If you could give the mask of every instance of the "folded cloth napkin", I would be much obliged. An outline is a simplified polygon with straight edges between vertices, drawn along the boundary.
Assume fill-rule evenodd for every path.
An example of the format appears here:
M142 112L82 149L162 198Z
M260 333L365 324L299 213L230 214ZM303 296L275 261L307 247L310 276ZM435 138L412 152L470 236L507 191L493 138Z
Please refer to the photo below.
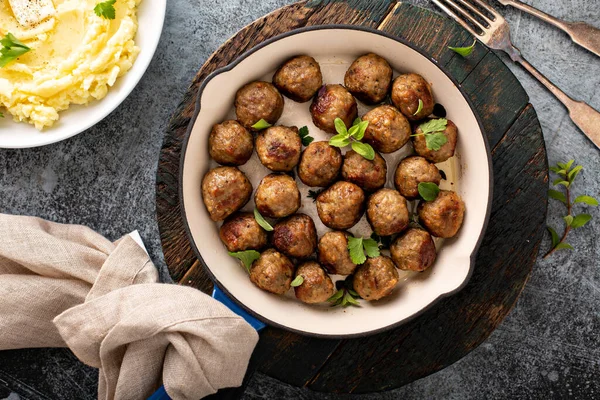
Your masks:
M158 283L158 273L145 251L128 235L113 243L86 227L53 223L36 218L0 214L0 349L47 347L69 347L82 362L100 369L98 399L145 399L162 384L173 399L199 399L222 388L240 386L252 352L258 340L257 332L241 318L217 301L194 289L181 286Z

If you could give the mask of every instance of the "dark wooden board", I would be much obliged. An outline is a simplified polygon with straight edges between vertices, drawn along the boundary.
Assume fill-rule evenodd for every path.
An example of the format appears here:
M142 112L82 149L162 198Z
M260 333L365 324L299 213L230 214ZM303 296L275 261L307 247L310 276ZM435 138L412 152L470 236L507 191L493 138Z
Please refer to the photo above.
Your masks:
M486 339L513 307L530 274L542 236L546 211L548 174L545 148L539 122L526 94L518 81L494 53L478 43L473 54L465 59L448 50L447 45L471 45L472 37L459 26L442 16L420 8L390 0L348 0L350 1L301 2L280 9L254 22L225 43L201 68L168 126L158 168L157 181L157 214L165 258L173 279L208 293L212 288L212 283L191 250L183 227L178 198L178 176L182 142L193 112L199 85L210 72L229 63L241 54L266 39L302 26L343 23L373 27L406 39L423 49L448 70L467 92L483 122L487 138L493 151L495 193L491 220L470 282L461 292L440 302L419 317L396 329L382 334L354 340L325 340L305 337L270 327L263 332L249 368L249 374L257 370L288 383L326 392L359 393L392 389L432 373L460 359ZM231 398L240 392L227 392Z

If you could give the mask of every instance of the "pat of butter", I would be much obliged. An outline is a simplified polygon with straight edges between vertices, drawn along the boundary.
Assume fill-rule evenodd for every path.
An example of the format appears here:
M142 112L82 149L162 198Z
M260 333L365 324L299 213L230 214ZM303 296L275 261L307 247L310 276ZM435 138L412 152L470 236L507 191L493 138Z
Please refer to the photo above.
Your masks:
M56 11L52 0L9 0L9 3L18 22L23 26L32 27L55 15Z

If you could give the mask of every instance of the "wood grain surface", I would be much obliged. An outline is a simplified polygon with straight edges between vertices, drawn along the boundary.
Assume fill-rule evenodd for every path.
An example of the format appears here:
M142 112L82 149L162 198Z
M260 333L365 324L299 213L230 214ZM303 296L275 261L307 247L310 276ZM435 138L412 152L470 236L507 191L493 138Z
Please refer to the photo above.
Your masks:
M448 19L426 10L391 0L349 0L351 1L301 2L280 9L254 22L225 43L201 68L168 126L160 158L157 177L157 213L165 259L174 280L209 293L212 283L193 253L185 233L178 197L178 177L182 142L194 110L199 85L206 76L216 69L228 64L243 53L266 39L303 26L341 23L369 26L403 38L423 49L450 72L468 94L482 120L493 158L495 196L489 227L478 255L474 272L469 284L457 294L441 301L417 318L394 330L365 338L349 340L325 340L306 337L273 328L264 331L250 364L248 376L257 370L285 382L319 391L345 393L363 393L396 388L447 366L463 357L485 340L511 310L529 277L542 237L546 213L548 172L546 152L539 122L525 92L517 80L497 56L478 43L473 54L465 59L448 50L447 45L470 45L473 39L466 31ZM236 397L240 390L221 393L221 397Z

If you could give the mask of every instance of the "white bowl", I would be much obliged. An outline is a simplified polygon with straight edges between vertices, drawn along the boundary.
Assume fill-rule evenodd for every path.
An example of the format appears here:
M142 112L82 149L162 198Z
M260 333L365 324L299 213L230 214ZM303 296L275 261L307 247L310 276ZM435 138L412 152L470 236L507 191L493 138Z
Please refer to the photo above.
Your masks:
M235 301L254 316L269 324L304 334L325 337L349 337L369 334L393 327L420 313L438 299L455 292L465 285L472 271L475 255L487 223L491 201L491 171L490 154L478 119L460 87L432 60L410 45L380 32L358 27L328 26L300 29L270 40L253 49L229 66L212 74L202 85L195 118L190 126L182 157L180 184L182 207L191 242L204 266L216 283ZM326 305L306 305L295 299L292 289L284 296L278 296L262 291L251 283L245 270L238 261L229 256L218 235L219 226L211 221L202 200L201 179L208 170L217 165L208 155L208 138L212 125L234 116L233 104L236 90L252 80L270 80L278 65L294 55L309 54L319 61L326 83L343 83L344 73L355 58L368 52L375 52L388 60L397 74L401 72L418 72L431 82L436 101L446 108L448 118L455 122L459 131L457 156L439 165L449 178L441 186L457 191L464 199L467 211L463 225L456 238L437 243L439 253L435 265L425 273L400 272L401 281L392 295L378 302L361 301L362 307L333 308ZM285 111L278 124L302 126L306 124L315 140L327 140L331 136L321 131L312 124L308 108L310 103L299 104L285 98ZM313 201L306 196L309 189L298 180L303 204L299 211L313 217L320 235L327 230L318 218ZM255 188L262 177L270 173L253 154L252 159L240 169L246 173ZM388 164L388 187L393 187L393 173L399 161L413 151L408 144L401 150L385 157ZM358 236L370 235L371 231L364 216L360 223L349 231ZM369 108L359 103L359 116ZM252 200L243 210L253 210Z
M133 90L140 80L149 66L159 42L165 17L166 7L166 0L142 0L138 8L138 21L139 25L135 40L136 45L140 47L140 52L132 68L123 76L118 79L105 98L91 102L86 106L73 105L67 110L60 112L60 118L51 128L47 128L40 132L33 125L23 122L15 123L10 115L5 113L5 118L0 120L0 148L27 148L43 146L64 140L84 131L95 125L107 116L120 105Z

